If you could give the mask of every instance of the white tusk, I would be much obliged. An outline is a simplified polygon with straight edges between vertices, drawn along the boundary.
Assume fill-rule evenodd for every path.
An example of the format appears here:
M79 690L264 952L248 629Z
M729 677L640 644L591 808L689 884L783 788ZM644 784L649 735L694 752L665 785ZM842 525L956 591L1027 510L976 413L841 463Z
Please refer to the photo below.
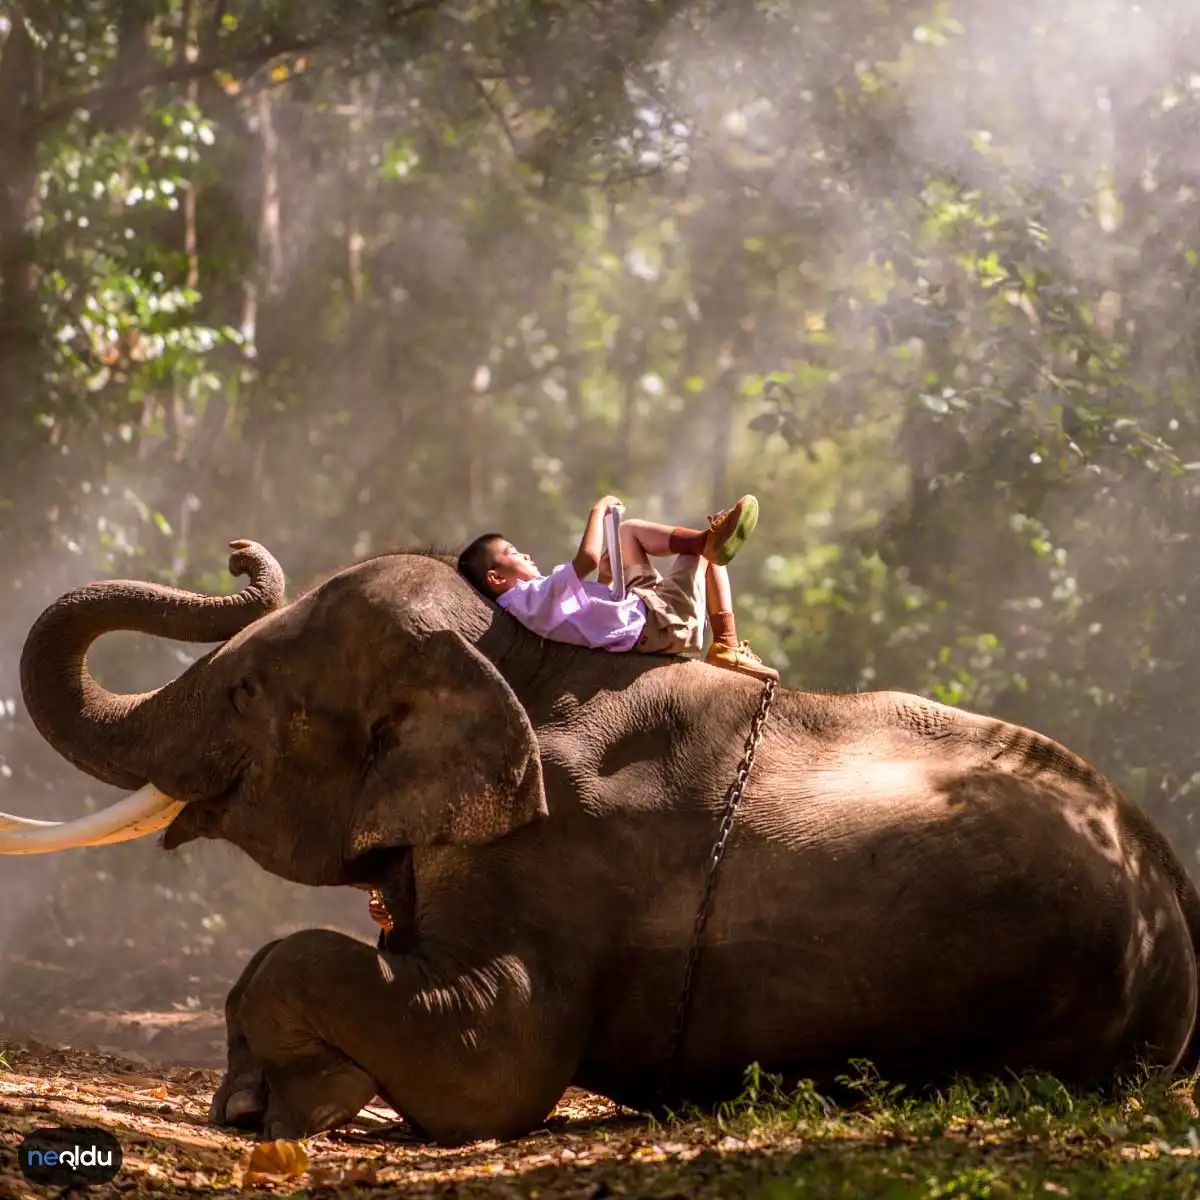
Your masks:
M152 784L146 784L139 791L104 809L72 821L62 822L42 821L0 813L0 854L31 854L52 852L72 848L112 844L149 835L167 826L183 808L185 804L163 793Z

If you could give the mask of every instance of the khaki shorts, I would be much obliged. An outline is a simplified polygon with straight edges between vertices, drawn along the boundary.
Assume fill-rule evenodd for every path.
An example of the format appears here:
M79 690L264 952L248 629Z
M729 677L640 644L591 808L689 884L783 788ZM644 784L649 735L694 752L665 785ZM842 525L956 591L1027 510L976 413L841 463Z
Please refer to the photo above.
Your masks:
M664 577L651 565L632 565L626 569L626 588L640 597L646 609L646 622L643 633L633 648L640 653L682 654L702 649L705 621L705 570L697 570L697 556L683 554L676 557Z

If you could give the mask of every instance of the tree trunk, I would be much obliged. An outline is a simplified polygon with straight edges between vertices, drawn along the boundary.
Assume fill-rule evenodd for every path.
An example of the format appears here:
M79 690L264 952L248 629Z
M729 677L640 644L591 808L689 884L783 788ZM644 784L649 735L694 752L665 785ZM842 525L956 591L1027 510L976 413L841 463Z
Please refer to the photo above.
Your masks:
M16 4L12 12L11 25L0 63L0 394L22 401L34 391L40 340L36 262L33 237L27 226L36 209L38 139L30 119L40 104L40 53L25 24L30 15L28 5Z

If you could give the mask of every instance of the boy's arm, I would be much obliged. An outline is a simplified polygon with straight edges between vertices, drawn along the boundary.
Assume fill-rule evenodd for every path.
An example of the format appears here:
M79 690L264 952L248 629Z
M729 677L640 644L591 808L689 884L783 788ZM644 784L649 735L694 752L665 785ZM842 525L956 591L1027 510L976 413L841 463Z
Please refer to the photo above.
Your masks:
M583 580L597 568L603 549L603 520L610 506L621 504L616 497L609 495L598 500L592 508L576 555L573 561L573 566L579 579Z

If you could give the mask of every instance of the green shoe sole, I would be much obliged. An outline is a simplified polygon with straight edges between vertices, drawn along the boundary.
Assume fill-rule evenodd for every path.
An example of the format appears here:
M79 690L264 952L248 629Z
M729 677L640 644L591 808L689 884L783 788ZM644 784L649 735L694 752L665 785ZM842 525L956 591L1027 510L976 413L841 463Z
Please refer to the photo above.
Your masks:
M757 498L751 495L747 500L736 526L717 554L715 561L717 565L726 566L732 561L745 541L753 532L757 525L759 510Z

